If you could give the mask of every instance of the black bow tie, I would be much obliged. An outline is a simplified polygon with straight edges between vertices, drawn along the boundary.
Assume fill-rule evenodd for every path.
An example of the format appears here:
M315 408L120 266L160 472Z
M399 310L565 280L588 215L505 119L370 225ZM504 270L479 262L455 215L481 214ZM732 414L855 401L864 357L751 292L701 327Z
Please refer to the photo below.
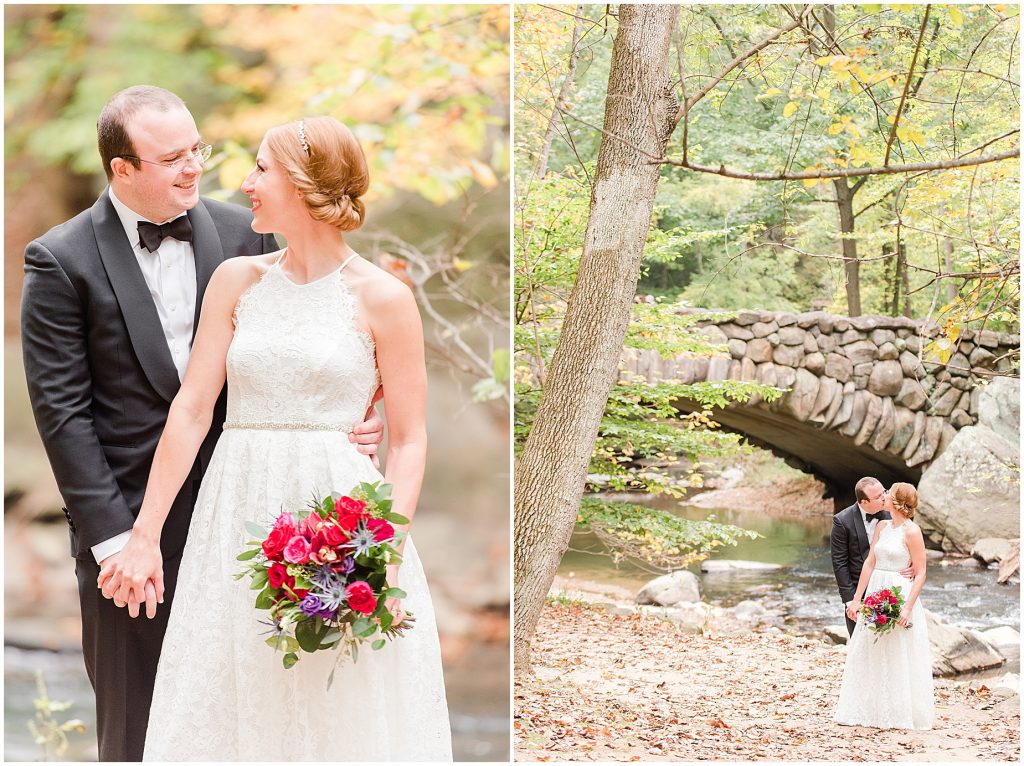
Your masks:
M165 224L159 225L146 221L140 221L137 226L141 244L150 252L155 252L165 237L170 237L182 241L192 241L192 226L187 215L183 215Z
M869 522L881 520L883 515L884 511L880 511L873 514L865 514L866 523L871 523Z

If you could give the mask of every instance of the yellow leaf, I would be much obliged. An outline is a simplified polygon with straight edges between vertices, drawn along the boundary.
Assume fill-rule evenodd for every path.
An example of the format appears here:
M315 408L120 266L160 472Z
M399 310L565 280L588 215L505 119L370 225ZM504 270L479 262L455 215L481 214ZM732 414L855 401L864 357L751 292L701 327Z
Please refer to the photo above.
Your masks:
M860 138L861 136L860 132L856 125L852 123L850 123L845 126L846 131L855 138Z
M781 95L782 91L778 88L772 87L767 90L764 95L770 97Z
M833 136L838 134L843 131L844 127L841 123L833 123L828 129L828 134Z
M834 76L837 82L844 83L851 80L851 73L846 70L838 70L834 72Z
M803 184L805 188L811 188L817 185L822 179L816 178L803 178Z
M798 104L793 101L789 101L786 105L783 110L783 116L787 118L791 116L796 112L798 108Z
M833 57L829 56L822 56L815 59L815 63L819 66L826 66L831 62Z
M960 10L954 6L949 6L948 10L949 10L950 19L954 26L959 27L963 26L964 19ZM996 8L998 12L998 5Z

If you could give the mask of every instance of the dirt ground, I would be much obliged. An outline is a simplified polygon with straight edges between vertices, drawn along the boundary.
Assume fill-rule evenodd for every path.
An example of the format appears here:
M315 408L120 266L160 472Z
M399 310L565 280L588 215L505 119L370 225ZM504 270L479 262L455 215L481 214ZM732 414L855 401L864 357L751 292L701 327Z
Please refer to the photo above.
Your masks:
M768 632L713 638L686 634L667 622L635 616L615 616L598 607L548 602L533 647L533 676L516 675L514 742L516 761L588 761L803 760L848 761L1019 761L1020 697L1001 697L984 687L972 691L967 682L936 678L936 720L934 729L924 732L836 726L831 720L843 669L844 649L817 641Z

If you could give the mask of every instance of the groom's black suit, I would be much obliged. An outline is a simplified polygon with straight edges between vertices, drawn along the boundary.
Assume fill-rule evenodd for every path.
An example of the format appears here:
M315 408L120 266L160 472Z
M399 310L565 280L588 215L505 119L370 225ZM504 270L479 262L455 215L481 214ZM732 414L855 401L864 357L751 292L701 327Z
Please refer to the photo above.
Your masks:
M96 695L100 761L141 761L156 670L180 560L199 483L220 432L226 406L223 392L215 409L213 425L169 513L161 536L166 594L155 619L135 618L104 597L97 586L99 568L90 548L131 528L140 508L152 460L172 400L180 384L153 299L116 210L105 190L91 208L27 245L21 319L25 372L37 426L66 506L81 602L85 664ZM214 269L227 258L273 251L278 247L272 236L253 233L250 212L243 207L202 199L187 215L192 225L197 290L195 322L196 326L204 292Z
M834 515L830 540L831 560L839 591L844 604L853 599L862 570L870 551L870 542L859 505L856 503ZM851 636L856 623L847 616L846 623ZM878 520L887 520L891 518L888 512L882 511Z

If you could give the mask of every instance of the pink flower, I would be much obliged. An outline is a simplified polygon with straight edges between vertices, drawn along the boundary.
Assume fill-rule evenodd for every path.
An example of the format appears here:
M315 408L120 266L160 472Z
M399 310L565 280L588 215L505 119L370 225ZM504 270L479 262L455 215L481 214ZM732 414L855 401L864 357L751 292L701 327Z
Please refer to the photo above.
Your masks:
M371 587L366 581L357 581L350 584L346 587L346 595L349 606L355 611L365 614L371 614L376 608L376 600Z
M877 618L877 624L880 625L885 625L888 621L888 620L884 614L880 614Z
M300 535L295 535L286 545L283 553L285 561L290 563L301 564L308 562L311 551L310 544L305 538Z
M273 529L285 529L294 532L297 523L294 515L289 512L281 514L276 520L273 526Z

